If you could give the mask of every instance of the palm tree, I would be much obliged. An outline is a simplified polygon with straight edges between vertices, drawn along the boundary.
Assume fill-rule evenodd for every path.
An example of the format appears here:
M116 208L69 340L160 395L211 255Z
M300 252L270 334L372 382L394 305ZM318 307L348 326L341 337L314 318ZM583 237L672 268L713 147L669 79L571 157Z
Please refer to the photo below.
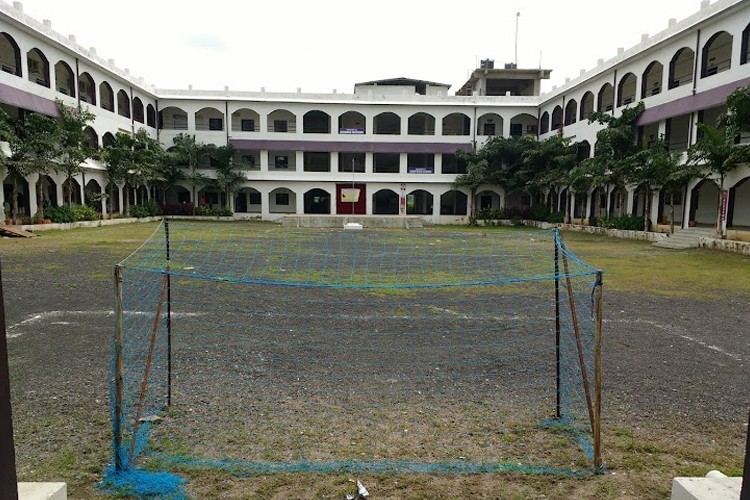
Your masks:
M662 136L647 149L641 151L634 155L633 165L630 170L629 181L645 189L644 226L644 231L649 231L651 223L649 216L651 210L650 205L653 195L654 189L659 186L665 187L670 193L670 199L673 194L672 190L677 188L677 184L681 178L678 170L680 166L681 156L680 152L671 152ZM670 226L673 233L674 208L672 204L672 210Z
M180 134L173 139L173 146L170 150L173 159L181 166L187 166L189 172L186 177L192 186L192 192L193 212L197 204L197 188L200 186L206 186L207 177L197 171L197 167L208 157L209 148L205 144L196 142L195 137L185 134Z
M459 152L458 156L464 156L467 162L467 169L466 173L457 175L453 183L453 188L459 188L461 187L469 189L470 193L471 211L469 220L471 225L476 225L476 205L475 201L477 189L482 185L489 181L489 164L487 159L481 158L474 154L470 154Z
M208 155L210 156L212 165L216 170L216 184L218 188L224 195L224 207L228 209L231 207L230 202L230 198L236 191L238 186L245 182L247 178L244 172L238 170L244 166L244 161L238 161L235 159L236 153L236 148L232 145L227 145L223 146L212 146L208 147Z
M750 161L750 144L738 144L741 133L750 131L750 87L744 86L734 90L727 98L727 112L719 118L717 126L699 123L699 140L688 149L688 164L694 167L702 167L707 169L706 175L717 175L719 179L719 190L717 204L717 212L716 231L718 236L722 238L726 237L724 226L722 201L724 196L724 183L726 175L740 163Z
M735 168L737 164L747 160L750 155L750 148L746 145L736 145L735 141L740 132L736 124L721 119L718 127L703 123L698 124L700 136L697 142L688 149L688 163L694 166L700 166L706 169L706 176L715 175L719 178L717 206L716 232L718 237L724 238L726 234L724 228L724 214L722 208L722 201L724 194L724 182L727 174Z

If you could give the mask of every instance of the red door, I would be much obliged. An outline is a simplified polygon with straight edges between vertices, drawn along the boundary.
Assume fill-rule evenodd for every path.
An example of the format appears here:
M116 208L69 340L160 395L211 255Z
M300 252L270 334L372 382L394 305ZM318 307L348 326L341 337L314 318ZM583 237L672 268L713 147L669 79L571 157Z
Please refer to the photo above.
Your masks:
M366 185L355 183L344 183L336 185L336 213L339 215L366 215Z

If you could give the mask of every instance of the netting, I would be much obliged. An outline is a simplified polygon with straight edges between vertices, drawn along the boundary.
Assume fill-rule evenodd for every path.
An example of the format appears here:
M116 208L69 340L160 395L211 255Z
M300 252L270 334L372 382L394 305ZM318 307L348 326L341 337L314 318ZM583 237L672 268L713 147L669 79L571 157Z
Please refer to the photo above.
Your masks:
M576 258L563 243L558 231L520 230L451 233L440 230L402 231L287 230L263 225L173 221L161 226L140 249L116 267L116 324L112 374L113 466L107 478L127 482L130 472L210 468L246 475L274 472L402 472L449 473L517 471L574 475L591 473L600 466L598 446L599 387L598 344L601 273Z

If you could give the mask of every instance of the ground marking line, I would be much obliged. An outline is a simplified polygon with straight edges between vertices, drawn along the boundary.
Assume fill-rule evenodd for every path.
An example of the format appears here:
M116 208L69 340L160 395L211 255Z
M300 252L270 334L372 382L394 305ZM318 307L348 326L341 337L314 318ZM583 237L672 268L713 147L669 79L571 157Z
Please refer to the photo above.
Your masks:
M11 325L6 328L6 338L11 339L18 338L29 332L10 333L11 331L21 327L30 325L52 319L69 316L110 316L114 315L114 310L74 311L63 311L57 310L55 311L50 311L28 315L27 318ZM182 313L172 312L172 317L193 317L201 315L206 313ZM147 315L152 316L154 312L142 311L136 311L134 312L125 312L126 315ZM61 321L55 321L50 324L63 325L70 323Z
M735 354L730 353L719 347L714 345L711 345L702 340L695 338L683 333L679 333L675 328L669 325L665 325L651 320L644 320L640 319L632 320L628 319L614 320L608 320L606 319L602 322L609 323L644 323L660 329L689 342L694 343L711 350L724 355L736 361L743 362L743 358Z

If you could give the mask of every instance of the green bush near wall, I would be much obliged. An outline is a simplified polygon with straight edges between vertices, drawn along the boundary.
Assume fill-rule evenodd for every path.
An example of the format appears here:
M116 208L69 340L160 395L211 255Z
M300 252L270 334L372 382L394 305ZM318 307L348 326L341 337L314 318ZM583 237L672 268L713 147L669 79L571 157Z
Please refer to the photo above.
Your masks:
M100 214L91 207L83 205L72 205L63 207L51 206L44 209L44 217L51 220L54 223L68 223L80 221L91 221L100 219Z

